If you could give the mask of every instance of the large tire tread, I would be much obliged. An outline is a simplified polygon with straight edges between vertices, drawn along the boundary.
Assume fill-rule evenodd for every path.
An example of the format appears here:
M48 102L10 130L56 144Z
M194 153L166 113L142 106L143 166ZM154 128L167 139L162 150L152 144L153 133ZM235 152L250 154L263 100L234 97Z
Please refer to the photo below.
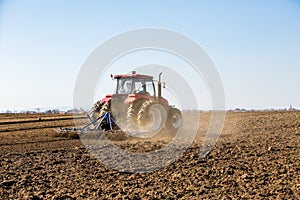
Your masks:
M144 102L141 106L138 113L137 114L137 122L139 126L144 126L148 116L148 111L151 105L155 103L151 100L148 100Z
M146 100L136 100L136 101L129 105L128 109L127 110L126 120L127 118L128 120L131 119L136 122L137 122L137 118L139 117L137 117L141 107L145 101Z
M182 115L180 110L176 108L170 108L170 109L168 113L168 117L166 123L166 129L171 132L176 133L181 125L182 124L177 124L175 128L173 124L174 122L173 123L174 118L173 120L174 115L179 115L181 119L178 120L181 120L181 123L182 123Z

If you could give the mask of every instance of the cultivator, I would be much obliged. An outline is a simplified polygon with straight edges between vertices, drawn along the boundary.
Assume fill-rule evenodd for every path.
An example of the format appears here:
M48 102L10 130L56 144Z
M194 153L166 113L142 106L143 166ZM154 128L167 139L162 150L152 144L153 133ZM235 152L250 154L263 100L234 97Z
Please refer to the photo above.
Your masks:
M81 128L77 128L71 127L72 128L67 127L63 128L60 128L60 131L76 131L80 133L87 131L115 131L119 129L117 124L113 118L110 112L107 112L95 119L93 119L88 113L87 116L90 121L89 123Z

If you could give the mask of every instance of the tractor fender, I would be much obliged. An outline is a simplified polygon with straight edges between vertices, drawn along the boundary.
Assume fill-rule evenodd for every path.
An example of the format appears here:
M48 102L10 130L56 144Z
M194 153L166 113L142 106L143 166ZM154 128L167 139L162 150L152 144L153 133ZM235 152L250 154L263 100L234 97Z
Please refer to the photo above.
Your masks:
M136 101L136 100L141 99L149 100L150 98L148 95L144 94L130 94L124 101L125 104L131 104Z
M169 106L169 104L168 100L162 97L161 98L160 100L161 102L164 106Z
M151 99L150 96L149 96L145 94L130 94L124 101L125 104L131 104L135 102L136 100L140 100L142 99L147 100ZM160 99L162 105L166 106L167 108L169 105L169 104L168 100L162 97Z
M101 103L107 103L111 101L113 95L112 94L108 94L104 97L106 98L101 99L100 102Z

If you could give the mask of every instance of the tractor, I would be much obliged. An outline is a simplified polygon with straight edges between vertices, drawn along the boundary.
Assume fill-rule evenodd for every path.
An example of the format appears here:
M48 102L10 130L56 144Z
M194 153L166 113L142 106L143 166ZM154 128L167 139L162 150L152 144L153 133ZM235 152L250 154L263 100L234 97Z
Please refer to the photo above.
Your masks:
M110 75L113 80L116 80L116 89L114 94L108 94L102 99L95 103L92 109L91 116L92 120L103 116L107 113L110 113L115 123L113 127L108 123L104 121L100 125L102 130L116 129L127 130L146 131L156 133L166 130L173 134L179 129L182 123L182 118L181 111L173 106L169 105L169 101L162 96L162 84L164 88L166 84L161 82L161 77L162 73L159 74L159 80L155 81L152 76L139 74L134 71L130 74L114 75Z

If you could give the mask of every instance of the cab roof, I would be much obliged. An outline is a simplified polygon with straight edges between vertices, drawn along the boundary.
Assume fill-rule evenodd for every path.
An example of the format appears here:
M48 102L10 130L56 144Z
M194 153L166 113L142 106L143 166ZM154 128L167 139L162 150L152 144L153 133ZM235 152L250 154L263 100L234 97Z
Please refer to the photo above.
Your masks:
M122 74L120 75L115 75L114 78L115 79L129 78L142 79L152 80L153 78L153 76L144 75L140 74Z

